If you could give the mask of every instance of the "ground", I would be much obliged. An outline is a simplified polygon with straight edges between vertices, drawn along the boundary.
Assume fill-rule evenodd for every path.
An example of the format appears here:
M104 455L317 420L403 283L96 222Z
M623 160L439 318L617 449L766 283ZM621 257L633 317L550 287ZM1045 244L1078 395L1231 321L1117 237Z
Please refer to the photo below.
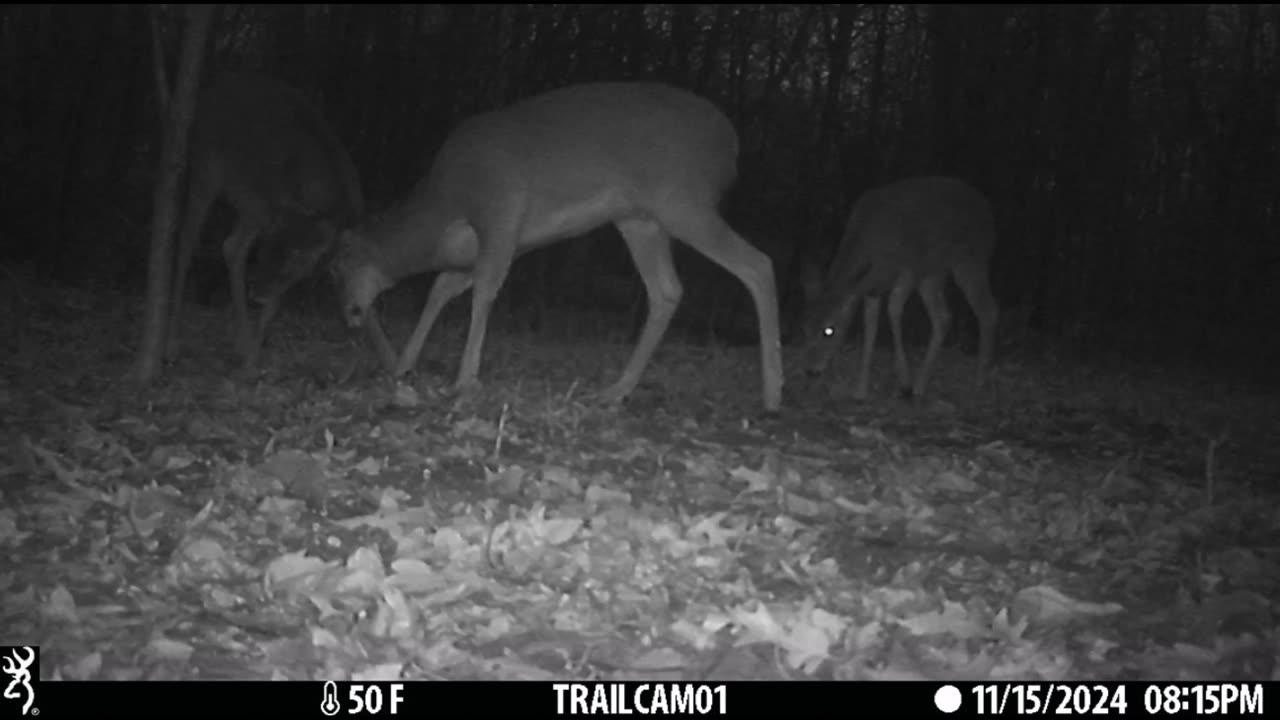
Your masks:
M925 404L906 405L892 393L890 357L877 358L873 398L852 399L853 351L825 383L807 387L792 373L781 415L761 414L757 349L663 344L636 395L622 408L600 407L591 396L615 378L630 348L623 344L493 332L485 354L482 392L461 402L445 393L461 347L456 326L433 340L416 375L397 384L357 360L369 354L332 321L285 317L275 328L259 374L233 373L228 314L192 309L182 356L153 387L139 391L123 382L140 333L136 298L32 285L7 296L6 351L1 357L0 542L5 642L40 645L42 676L55 678L764 679L1264 679L1277 677L1280 566L1276 392L1144 367L1103 370L1005 354L989 389L971 388L972 357L948 349ZM410 317L387 325L402 339Z

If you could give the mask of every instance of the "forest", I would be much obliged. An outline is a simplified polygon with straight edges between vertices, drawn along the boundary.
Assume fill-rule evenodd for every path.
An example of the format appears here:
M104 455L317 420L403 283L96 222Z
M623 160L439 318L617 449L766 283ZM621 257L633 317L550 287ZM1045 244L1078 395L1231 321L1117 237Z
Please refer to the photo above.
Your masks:
M0 7L0 539L18 561L8 610L13 643L42 647L45 679L1261 679L1280 677L1278 525L1272 509L1280 479L1280 6L1258 4L19 4ZM241 231L247 205L216 202L202 232L183 234L200 181L273 189L269 156L303 140L321 142L352 202L333 224L286 213L251 243ZM953 208L933 189L901 222L920 232L881 240L886 265L865 272L895 272L863 295L862 306L877 314L907 298L901 339L855 312L854 227L875 227L873 193L907 179L951 177L978 194ZM422 253L451 241L478 243L482 259L399 278L362 300L349 237L392 237ZM527 206L583 231L525 253L504 274L486 265L504 193L488 187L536 187ZM138 588L120 612L190 633L162 642L89 613L114 583ZM665 232L673 238L677 304L668 331L651 338L655 302L671 299L660 250L636 250ZM990 251L938 268L947 238L990 222ZM252 72L270 84L261 103L225 99L214 108L218 78ZM245 252L262 360L239 362L252 340L230 256ZM660 83L711 103L662 116L640 83ZM663 202L688 228L723 222L741 243L679 235L657 210ZM435 223L430 197L465 196L485 213ZM474 337L481 292L496 292L483 351ZM575 224L595 203L627 196L626 212ZM732 164L732 183L704 203L699 183ZM614 169L616 195L570 196ZM553 95L597 83L626 83L618 95ZM528 176L482 174L505 151ZM284 132L241 129L292 107ZM435 295L458 282L426 342ZM93 698L42 694L45 713ZM822 332L846 341L814 364ZM297 237L328 239L302 264ZM214 590L224 578L254 579L250 590ZM196 238L189 273L182 270L182 237Z

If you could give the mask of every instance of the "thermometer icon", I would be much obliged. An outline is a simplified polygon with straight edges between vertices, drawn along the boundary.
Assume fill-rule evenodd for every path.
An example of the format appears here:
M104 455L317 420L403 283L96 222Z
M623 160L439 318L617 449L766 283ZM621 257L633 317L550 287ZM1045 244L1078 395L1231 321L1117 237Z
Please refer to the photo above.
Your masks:
M328 681L324 683L323 692L323 698L320 708L322 713L327 716L331 716L335 715L339 712L340 708L337 696L337 689L335 681Z

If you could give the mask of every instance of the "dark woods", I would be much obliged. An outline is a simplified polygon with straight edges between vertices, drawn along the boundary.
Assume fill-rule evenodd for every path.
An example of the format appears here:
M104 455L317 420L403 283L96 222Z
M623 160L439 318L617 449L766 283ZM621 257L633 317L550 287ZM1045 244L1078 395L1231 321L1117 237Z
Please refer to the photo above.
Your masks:
M1276 367L1275 314L1280 305L1280 246L1276 235L1280 157L1280 8L1256 5L1076 6L650 5L352 6L348 5L220 6L200 84L222 69L264 69L313 99L349 150L375 213L405 197L450 129L467 116L560 86L582 81L658 79L712 98L736 124L742 141L740 176L726 203L725 216L775 263L785 333L799 325L804 266L830 262L853 200L871 187L917 173L957 175L982 190L994 208L999 235L990 281L1002 308L1001 343L1031 339L1088 358L1139 353L1176 363L1210 361L1244 371ZM158 39L168 79L174 76L184 24L181 6L8 5L0 13L0 261L64 283L141 290L145 283L148 229L161 133L152 44ZM643 320L644 290L615 231L603 228L592 240L555 245L522 258L514 267L494 315L536 327L559 311L608 310L622 332ZM757 342L750 297L732 276L681 246L676 252L686 295L672 332L737 343ZM203 285L226 285L213 231L189 285L196 301ZM974 319L958 302L955 338L973 344ZM310 305L337 316L332 300L316 287Z

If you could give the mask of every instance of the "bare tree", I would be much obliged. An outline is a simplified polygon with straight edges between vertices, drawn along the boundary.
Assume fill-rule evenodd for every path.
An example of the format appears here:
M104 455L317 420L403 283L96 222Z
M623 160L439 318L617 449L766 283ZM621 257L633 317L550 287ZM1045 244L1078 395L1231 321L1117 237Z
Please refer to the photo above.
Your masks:
M173 239L177 225L179 191L185 171L190 129L193 120L201 68L213 15L217 4L192 4L188 9L176 90L167 112L168 117L162 149L160 173L154 190L152 226L148 267L147 298L144 316L142 339L132 377L137 383L149 383L160 369L164 340L164 333L171 308L169 299L173 270Z

